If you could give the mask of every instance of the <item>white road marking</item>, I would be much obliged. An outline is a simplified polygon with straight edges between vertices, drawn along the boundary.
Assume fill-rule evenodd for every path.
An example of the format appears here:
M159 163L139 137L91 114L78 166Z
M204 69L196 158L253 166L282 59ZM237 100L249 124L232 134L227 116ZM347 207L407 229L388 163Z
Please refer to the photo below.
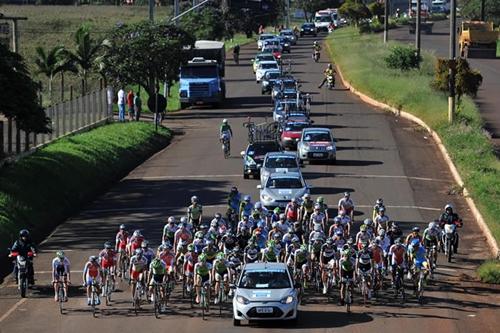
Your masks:
M157 176L137 177L133 177L135 176L125 178L124 181L129 180L158 180L179 179L205 179L210 180L208 179L215 178L242 177L242 174L226 174L222 175L181 175L161 176Z
M2 322L13 312L21 305L25 302L26 302L27 298L22 298L16 303L5 313L0 317L0 323Z
M423 210L440 211L443 209L439 208L428 207L416 206L395 206L387 205L384 207L388 208L401 209L418 209ZM373 208L373 205L355 205L355 207L364 208Z
M336 178L388 178L403 179L418 180L423 181L444 182L450 183L451 181L440 179L421 177L416 177L401 175L367 175L345 174L335 174L334 172L333 176Z
M52 271L36 271L37 276L39 274L52 274ZM74 273L83 273L83 270L71 270L72 275ZM69 250L63 250L66 252Z

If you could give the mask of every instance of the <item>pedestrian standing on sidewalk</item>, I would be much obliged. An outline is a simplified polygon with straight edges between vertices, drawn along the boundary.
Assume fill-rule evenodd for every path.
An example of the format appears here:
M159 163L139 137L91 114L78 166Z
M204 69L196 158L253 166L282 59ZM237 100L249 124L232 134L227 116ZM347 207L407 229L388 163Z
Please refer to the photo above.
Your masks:
M118 99L117 101L119 113L119 121L123 122L124 120L125 122L125 101L126 103L125 96L125 91L122 89L124 88L120 88L117 95Z
M140 92L138 92L134 98L133 105L134 103L135 119L137 121L139 121L142 108L142 101L140 97Z
M129 121L133 121L134 119L134 94L133 90L129 90L128 94L127 95L127 101Z

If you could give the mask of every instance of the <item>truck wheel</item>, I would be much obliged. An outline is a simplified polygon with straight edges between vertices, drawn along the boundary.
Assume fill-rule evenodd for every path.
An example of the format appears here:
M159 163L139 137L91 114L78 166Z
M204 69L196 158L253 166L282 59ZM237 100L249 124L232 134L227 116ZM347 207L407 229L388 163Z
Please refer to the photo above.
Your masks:
M243 176L244 179L249 179L249 175L246 173L244 173Z
M233 318L233 326L237 326L235 327L241 326L241 321Z

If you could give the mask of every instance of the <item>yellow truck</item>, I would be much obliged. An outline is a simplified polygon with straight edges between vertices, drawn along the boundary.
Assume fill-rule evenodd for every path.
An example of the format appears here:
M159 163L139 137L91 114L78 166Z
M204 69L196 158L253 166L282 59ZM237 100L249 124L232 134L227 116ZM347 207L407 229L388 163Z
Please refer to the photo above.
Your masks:
M466 58L471 58L475 57L482 58L496 58L496 44L499 37L499 32L494 30L493 22L475 21L463 21L459 31L459 48L461 57Z

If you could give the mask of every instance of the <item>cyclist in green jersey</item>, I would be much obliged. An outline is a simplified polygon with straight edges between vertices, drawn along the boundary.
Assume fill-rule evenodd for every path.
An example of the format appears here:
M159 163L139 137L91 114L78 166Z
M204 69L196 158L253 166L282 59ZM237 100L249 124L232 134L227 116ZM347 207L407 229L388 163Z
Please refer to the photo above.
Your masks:
M193 225L192 226L196 228L201 224L203 209L201 204L200 204L197 196L192 196L191 199L191 204L188 208L187 213L189 221L189 223Z
M353 256L353 251L349 249L342 251L342 256L339 262L339 276L341 281L343 282L349 279L354 279L355 265L355 259ZM344 305L344 290L346 283L341 283L340 292L340 305Z
M153 288L154 282L162 284L163 283L164 283L166 271L166 264L160 258L156 257L151 262L149 271L151 272L151 278L149 284L149 290L151 297L151 301L154 301L154 295ZM162 297L164 296L163 293L163 288L161 288Z
M300 249L295 250L294 257L294 263L293 267L295 272L299 272L301 269L304 275L304 277L307 276L309 269L309 257L306 245L301 245ZM303 282L305 281L301 281L299 282Z
M320 212L324 214L325 214L326 221L330 220L329 219L328 211L328 207L326 203L324 202L324 198L320 196L320 197L317 198L316 203L318 203L320 206Z
M300 207L300 216L299 220L303 223L308 223L310 219L310 217L314 210L314 202L311 198L310 194L304 194L302 203Z
M229 292L229 284L230 272L228 269L228 265L223 253L221 252L217 254L217 255L215 260L213 264L212 272L212 276L215 277L215 290L218 291L220 286L221 281L224 285L224 293L227 295ZM214 304L218 304L219 298L215 296Z
M195 264L194 271L195 275L196 297L196 303L199 304L200 302L200 298L201 288L204 282L211 281L211 273L210 266L207 262L207 258L205 254L201 254L198 259L198 263Z
M279 262L279 258L277 255L276 244L274 240L269 240L271 241L268 241L267 247L262 250L262 257L264 262Z

